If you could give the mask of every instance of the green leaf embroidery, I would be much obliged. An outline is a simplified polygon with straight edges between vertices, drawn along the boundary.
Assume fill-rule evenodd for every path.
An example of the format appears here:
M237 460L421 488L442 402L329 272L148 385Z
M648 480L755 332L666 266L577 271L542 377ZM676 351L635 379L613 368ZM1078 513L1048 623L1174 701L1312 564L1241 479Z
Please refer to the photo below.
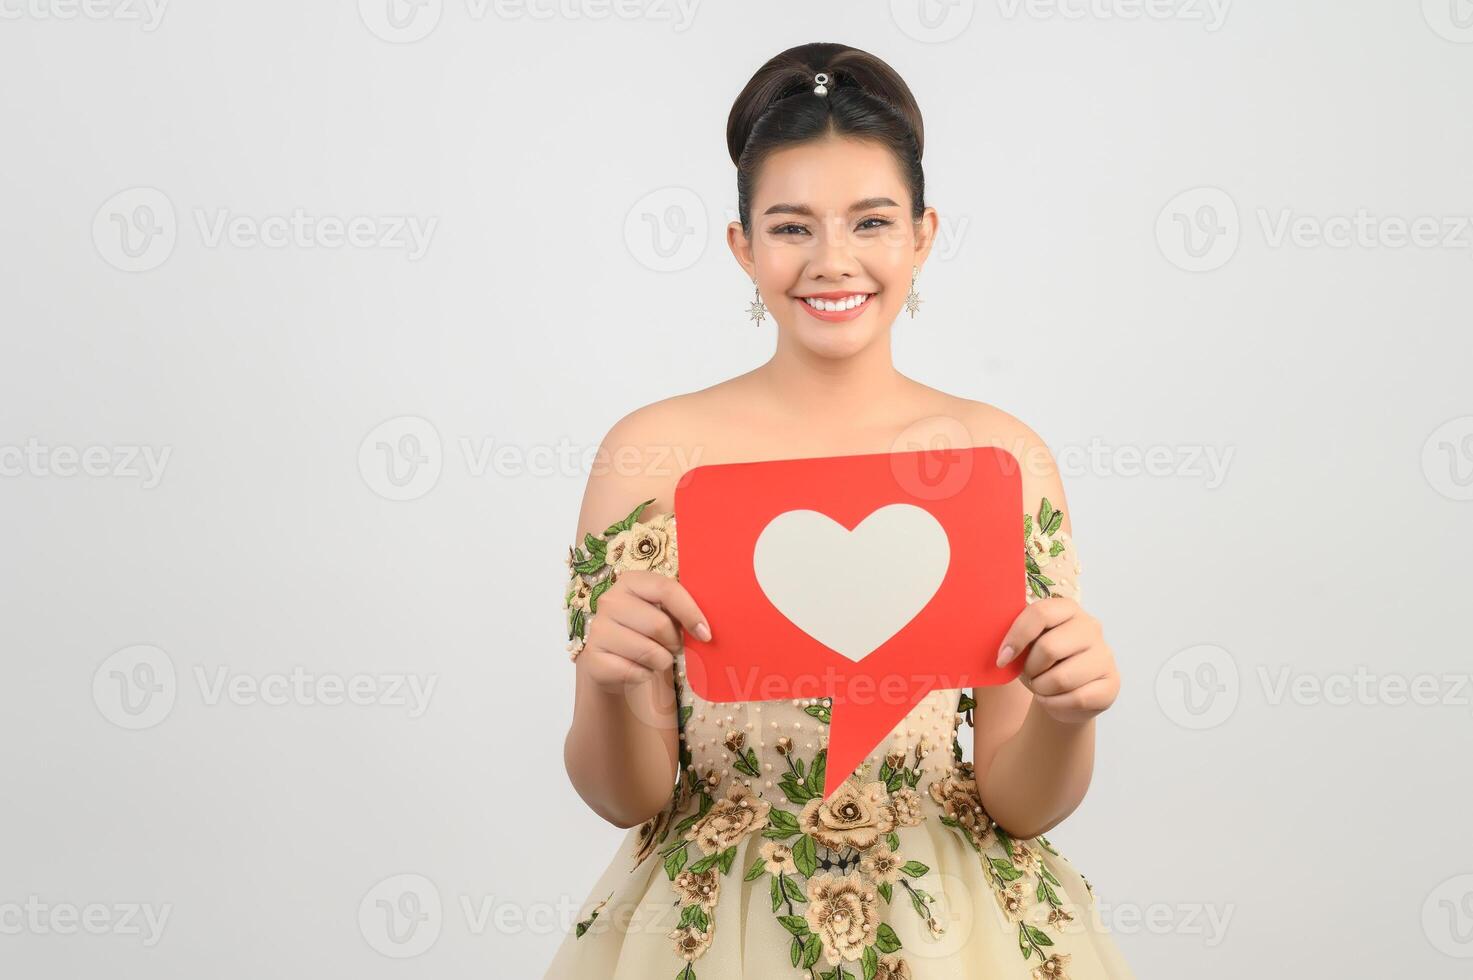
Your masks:
M811 877L817 869L817 861L815 849L815 842L811 836L803 834L793 847L793 857L798 870L806 877Z
M611 577L596 583L590 591L589 606L589 613L597 613L597 604L599 597L613 585L614 579Z
M804 784L812 796L819 796L823 788L826 766L826 748L818 751L814 758L810 769L804 780Z
M821 940L818 935L810 932L804 940L804 955L802 969L811 969L818 959L821 952Z
M664 868L669 879L673 881L684 867L688 857L687 845L683 843L669 854L664 863Z
M786 915L778 917L778 921L791 933L796 936L807 936L810 932L806 917L798 915Z

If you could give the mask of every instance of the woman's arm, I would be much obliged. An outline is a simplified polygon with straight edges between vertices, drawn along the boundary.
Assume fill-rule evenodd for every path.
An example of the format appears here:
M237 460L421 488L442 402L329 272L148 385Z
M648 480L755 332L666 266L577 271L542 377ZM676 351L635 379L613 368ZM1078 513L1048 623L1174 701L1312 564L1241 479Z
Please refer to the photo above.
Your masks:
M574 716L564 744L565 769L574 788L591 809L617 827L632 827L644 822L667 805L673 791L679 759L672 672L668 668L653 675L652 679L622 693L607 693L593 685L581 663L574 662L577 675Z
M988 814L1008 835L1025 840L1047 832L1065 819L1082 802L1093 776L1095 741L1094 712L1077 710L1076 702L1093 705L1104 694L1092 677L1076 676L1080 671L1114 673L1107 648L1093 650L1069 664L1053 662L1045 646L1053 647L1053 655L1101 646L1098 623L1076 604L1077 588L1073 567L1066 568L1067 582L1058 582L1053 597L1033 601L1008 635L1039 638L1014 656L1025 657L1025 675L1003 685L975 688L973 764L979 795ZM1016 444L1007 447L1021 462L1025 512L1036 516L1045 497L1062 516L1058 531L1072 537L1068 506L1053 456L1033 431L1017 422ZM1093 685L1084 693L1074 690L1086 684Z
M631 676L642 672L642 680L611 690L590 677L590 658L586 652L574 661L576 680L573 718L564 745L565 770L578 795L600 816L619 827L637 826L667 806L678 774L679 744L672 666L641 672L624 663ZM665 511L664 497L678 478L654 466L632 465L636 458L654 459L651 431L660 428L646 408L622 418L605 437L586 488L575 539L582 542L585 533L596 535L628 515L634 502L655 499L645 513ZM664 642L678 644L679 632L671 625ZM662 578L656 585L666 582L678 589L678 583Z

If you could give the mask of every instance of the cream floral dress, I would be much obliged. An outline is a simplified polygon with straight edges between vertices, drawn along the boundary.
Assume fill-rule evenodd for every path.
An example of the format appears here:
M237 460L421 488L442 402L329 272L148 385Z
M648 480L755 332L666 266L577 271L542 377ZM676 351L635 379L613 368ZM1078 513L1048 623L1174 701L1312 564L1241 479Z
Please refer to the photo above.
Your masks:
M680 722L681 773L666 809L629 833L613 863L600 876L543 980L733 980L798 976L810 980L1091 980L1133 977L1100 919L1091 885L1044 837L1011 839L982 809L971 762L964 760L958 726L971 723L975 703L965 690L932 691L829 800L822 800L829 718L827 699L711 703L688 690L682 654L674 663ZM570 652L579 650L599 597L626 568L646 569L679 578L675 517L670 512L641 517L648 500L615 525L570 550L567 610ZM1056 593L1078 599L1079 563L1058 511L1045 498L1038 513L1022 518L1027 602Z

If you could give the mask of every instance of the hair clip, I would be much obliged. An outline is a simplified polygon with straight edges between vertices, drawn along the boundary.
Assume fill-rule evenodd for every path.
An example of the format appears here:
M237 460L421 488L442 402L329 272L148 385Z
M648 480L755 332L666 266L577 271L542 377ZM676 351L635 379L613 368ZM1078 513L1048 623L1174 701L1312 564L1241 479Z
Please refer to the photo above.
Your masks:
M816 85L812 92L817 95L825 95L828 90L826 86L830 80L830 76L826 73L821 72L816 75L814 80Z

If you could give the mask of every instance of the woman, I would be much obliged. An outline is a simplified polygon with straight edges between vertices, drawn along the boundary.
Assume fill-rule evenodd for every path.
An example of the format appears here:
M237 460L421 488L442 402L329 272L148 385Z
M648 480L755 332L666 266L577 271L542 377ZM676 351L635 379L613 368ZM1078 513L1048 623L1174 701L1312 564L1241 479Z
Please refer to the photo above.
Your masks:
M889 331L901 310L917 314L919 277L937 232L937 213L923 204L922 118L907 85L879 58L847 46L814 42L782 52L754 74L731 108L726 139L737 170L739 220L727 229L730 249L755 286L752 318L776 320L776 351L764 365L715 386L655 403L618 420L602 446L619 465L595 471L585 493L566 598L577 699L564 757L574 787L595 812L631 833L587 900L546 975L551 978L730 980L745 977L882 978L1118 978L1132 975L1098 918L1090 885L1043 835L1080 805L1093 768L1093 719L1116 699L1120 679L1099 623L1080 608L1071 526L1054 460L1029 427L997 408L935 390L899 373L892 363ZM716 463L891 452L938 445L1002 446L1022 462L1025 608L1008 631L997 661L1024 660L1016 681L966 692L932 691L832 797L821 794L829 710L824 698L709 704L685 685L681 627L704 639L719 631L679 582L673 467L630 463L670 459ZM972 725L971 761L965 762L958 726Z

